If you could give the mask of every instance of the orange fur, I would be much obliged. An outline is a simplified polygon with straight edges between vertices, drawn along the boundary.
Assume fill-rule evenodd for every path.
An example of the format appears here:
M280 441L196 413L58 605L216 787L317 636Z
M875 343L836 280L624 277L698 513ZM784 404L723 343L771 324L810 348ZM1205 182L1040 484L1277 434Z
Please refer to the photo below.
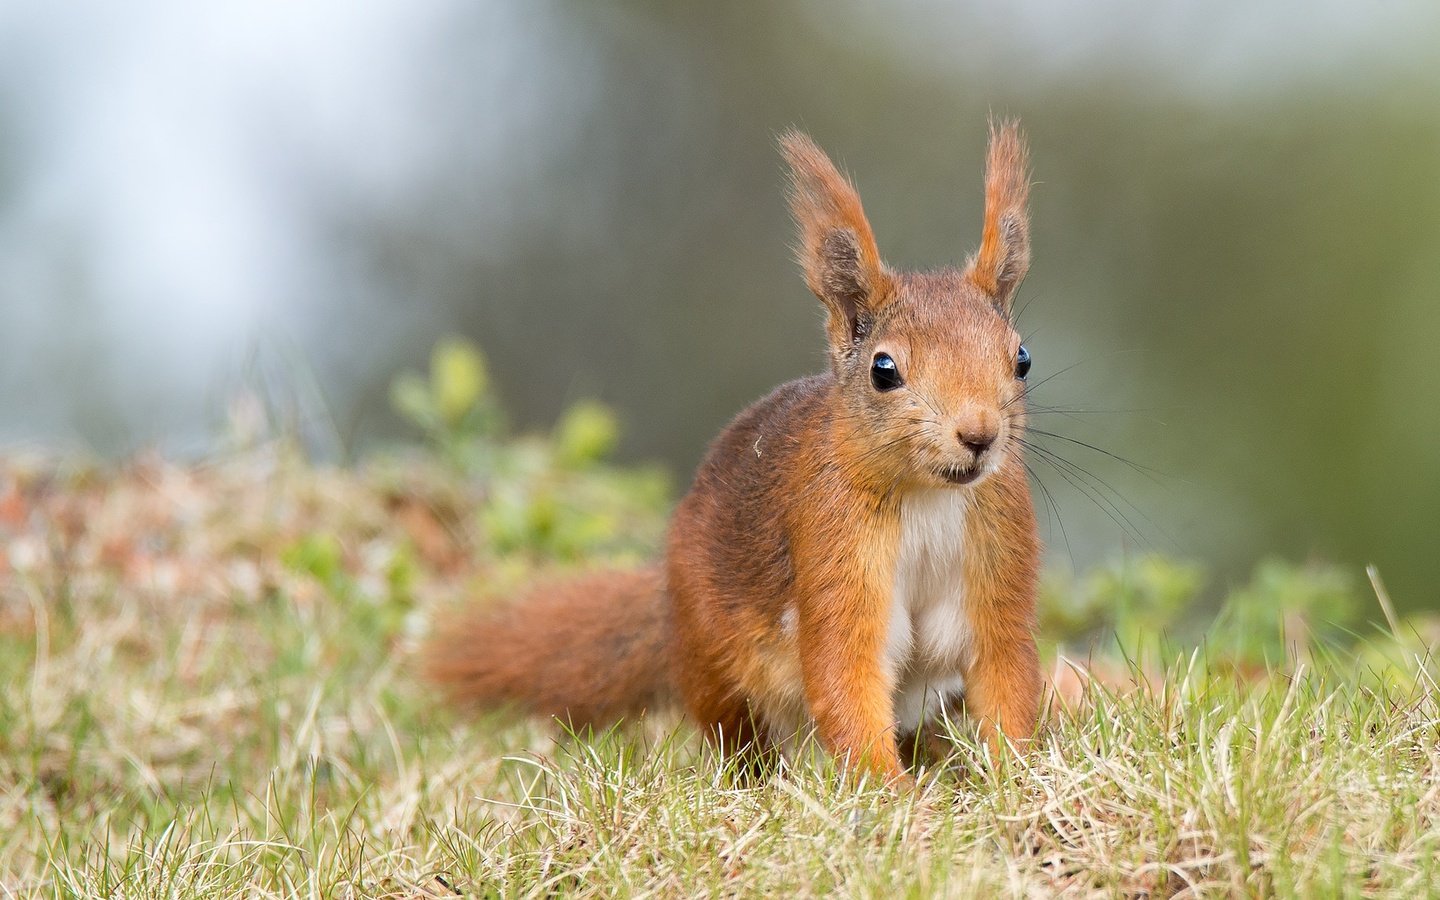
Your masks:
M630 572L599 572L577 579L539 586L518 600L493 608L463 611L437 623L434 634L420 655L427 678L445 687L452 699L473 706L517 705L541 715L556 716L577 725L601 725L666 702L671 684L668 617L660 573L652 569Z
M966 681L965 706L994 750L1000 750L1002 735L1022 743L1033 733L1038 717L1043 684L1033 635L1035 627L1034 596L1038 565L1032 503L1024 473L1012 467L987 485L978 498L987 512L980 515L970 536L975 552L968 555L965 577L976 603L970 612L975 638Z
M970 273L981 290L994 297L1007 309L1016 290L1028 271L1030 255L1027 209L1029 189L1028 153L1015 121L992 122L985 182L985 214L981 245L970 265Z
M1022 745L1035 729L1041 685L1033 637L1039 546L1019 441L1025 425L1023 387L1014 370L1019 340L1008 319L1009 306L1029 262L1026 153L1013 122L992 128L982 245L968 267L923 274L891 272L881 260L854 187L806 136L790 131L780 141L791 170L790 202L799 230L798 254L808 284L828 310L831 371L782 386L740 414L715 440L671 519L663 575L611 573L539 593L517 605L445 628L431 644L431 675L472 702L518 702L539 712L595 722L653 704L673 685L689 714L728 750L767 751L811 729L836 757L891 779L905 779L896 732L929 722L931 687L943 704L959 702L952 685L964 682L964 705L997 751L1006 738ZM876 355L891 356L904 383L883 392L871 382Z
M788 200L800 234L795 253L809 287L827 306L829 314L827 328L833 346L851 338L861 306L868 306L875 313L891 298L891 276L880 258L876 243L854 186L807 135L792 129L780 136L780 148L790 170Z

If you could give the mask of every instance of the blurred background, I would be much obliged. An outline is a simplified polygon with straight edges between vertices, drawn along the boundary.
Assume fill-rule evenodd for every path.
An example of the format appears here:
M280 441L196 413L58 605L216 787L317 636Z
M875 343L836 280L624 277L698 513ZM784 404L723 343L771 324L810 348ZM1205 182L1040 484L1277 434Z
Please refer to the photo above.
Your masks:
M625 427L624 457L663 461L683 486L707 441L737 410L781 381L824 366L819 310L793 266L774 135L792 123L809 130L856 178L886 259L903 268L959 263L978 241L986 116L1019 115L1033 143L1034 264L1020 300L1040 403L1064 410L1035 417L1060 465L1035 461L1052 566L1068 568L1145 550L1203 560L1226 584L1268 555L1377 564L1402 608L1440 606L1440 368L1426 356L1440 334L1440 6L1426 0L1380 4L1024 0L976 5L934 1L716 3L411 0L23 2L0 5L0 445L56 447L117 457L148 447L197 456L216 443L231 398L261 382L293 399L296 422L315 452L341 461L410 435L389 406L389 383L450 333L479 344L516 428L544 428L574 399L595 396L616 408Z

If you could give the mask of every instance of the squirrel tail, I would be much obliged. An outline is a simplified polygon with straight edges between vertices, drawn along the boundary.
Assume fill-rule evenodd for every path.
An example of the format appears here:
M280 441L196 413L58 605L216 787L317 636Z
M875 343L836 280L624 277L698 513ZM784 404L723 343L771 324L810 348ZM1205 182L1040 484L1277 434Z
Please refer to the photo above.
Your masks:
M666 704L671 696L671 632L662 576L656 568L633 571L603 571L543 586L502 607L467 611L439 620L421 655L425 675L460 704L483 707L512 706L538 715L557 716L577 726L596 726Z

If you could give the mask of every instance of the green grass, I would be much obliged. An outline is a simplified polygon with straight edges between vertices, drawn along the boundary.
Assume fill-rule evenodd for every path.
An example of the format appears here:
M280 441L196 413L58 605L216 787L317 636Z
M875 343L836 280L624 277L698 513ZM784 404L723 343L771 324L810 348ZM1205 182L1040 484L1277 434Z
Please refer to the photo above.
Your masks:
M330 470L260 451L192 469L151 461L110 473L11 463L0 476L0 528L0 864L0 897L368 897L735 894L901 896L1258 894L1427 896L1440 884L1440 719L1431 667L1421 659L1377 671L1343 652L1314 654L1309 665L1246 678L1196 652L1160 669L1097 659L1093 671L1112 670L1054 719L1032 755L995 767L960 727L953 760L909 794L849 782L812 757L756 782L737 777L679 720L662 715L600 736L572 737L552 723L451 714L413 677L410 652L433 608L523 577L534 564L487 556L478 527L443 510L488 500L460 480L416 466L398 483L393 469Z
M1355 581L1337 568L1266 563L1207 618L1199 568L1147 557L1048 584L1042 596L1042 649L1087 659L1082 673L1057 665L1055 714L1029 756L993 764L961 722L953 731L954 756L906 793L849 781L814 752L759 780L740 777L675 716L662 714L600 735L573 736L552 722L453 713L415 678L414 649L437 608L505 592L548 569L653 557L667 500L663 476L604 464L616 428L603 409L583 403L546 439L507 440L478 353L455 342L438 349L428 381L414 374L396 382L397 406L426 432L429 448L343 470L309 464L286 444L236 434L245 449L190 467L150 458L103 469L47 460L0 459L0 897L323 897L844 895L853 896L1425 896L1440 893L1440 711L1429 648L1440 636L1436 618L1385 613L1385 629L1366 628ZM1157 647L1160 633L1200 650Z

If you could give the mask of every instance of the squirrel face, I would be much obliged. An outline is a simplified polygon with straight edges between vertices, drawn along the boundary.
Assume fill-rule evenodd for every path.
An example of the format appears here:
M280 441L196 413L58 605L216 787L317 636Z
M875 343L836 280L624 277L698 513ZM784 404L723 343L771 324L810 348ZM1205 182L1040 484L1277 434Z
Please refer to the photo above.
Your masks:
M849 418L862 427L846 431L868 447L871 462L891 475L923 485L971 485L997 470L1024 425L1024 379L1017 365L1021 341L1004 314L958 270L894 276L896 295L867 335L846 356L837 375L839 393Z
M1029 265L1026 152L1014 123L992 125L986 176L986 203L981 247L964 268L928 273L896 273L883 264L855 189L809 138L795 131L782 136L781 147L791 171L789 201L801 236L796 250L809 286L826 307L831 361L841 407L836 420L859 463L880 482L926 486L972 484L999 468L1024 426L1024 383L1029 363L1009 319L1013 297Z

